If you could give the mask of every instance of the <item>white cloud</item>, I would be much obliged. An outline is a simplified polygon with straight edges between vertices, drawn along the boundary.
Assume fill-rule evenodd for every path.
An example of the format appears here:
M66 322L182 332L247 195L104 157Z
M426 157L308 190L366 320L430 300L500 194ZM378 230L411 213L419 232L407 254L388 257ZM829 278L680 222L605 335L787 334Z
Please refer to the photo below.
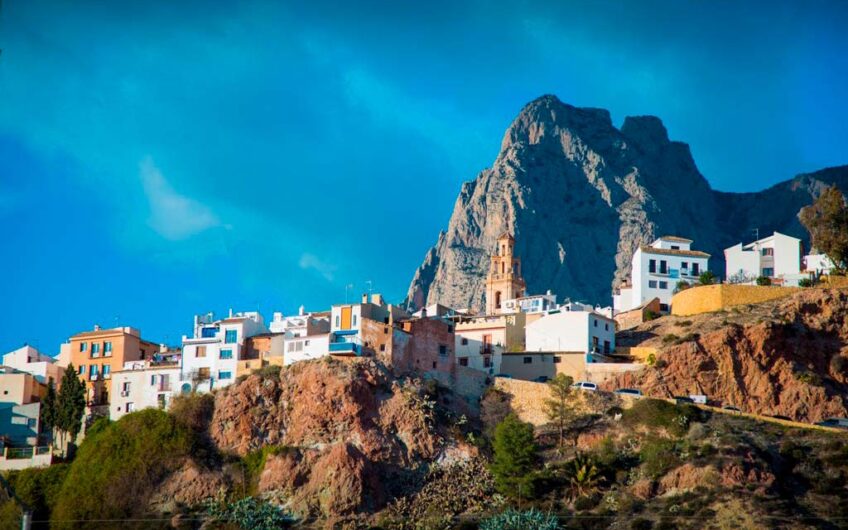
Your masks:
M174 241L185 239L213 227L220 226L220 221L208 207L195 200L180 194L172 188L150 156L143 158L140 164L140 174L143 187L149 206L149 212L148 225L158 234L166 239Z
M300 257L299 264L299 268L306 270L312 270L318 273L328 281L333 281L335 272L337 267L331 264L325 262L313 254L305 253Z

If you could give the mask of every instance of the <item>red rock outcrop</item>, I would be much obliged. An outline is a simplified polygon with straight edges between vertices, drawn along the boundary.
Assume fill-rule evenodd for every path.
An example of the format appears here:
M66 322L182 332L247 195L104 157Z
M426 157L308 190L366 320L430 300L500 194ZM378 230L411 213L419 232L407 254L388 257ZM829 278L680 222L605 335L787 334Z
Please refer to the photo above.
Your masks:
M214 413L209 430L211 438L222 451L242 455L267 445L285 446L286 450L268 457L259 482L259 492L278 493L298 512L331 517L350 515L382 507L397 492L391 491L393 480L425 463L464 454L472 455L475 451L457 450L461 442L452 441L435 426L433 407L416 384L398 382L381 365L371 360L340 361L329 359L300 363L281 371L279 379L254 375L217 393Z
M848 292L841 290L806 289L791 297L734 311L688 317L685 335L673 345L661 347L658 366L641 372L624 374L607 383L605 387L639 387L647 395L659 397L703 393L716 402L734 405L749 413L784 415L800 421L813 422L829 417L848 417ZM671 318L663 322L646 323L635 331L649 337L644 343L657 344L659 338L674 332L681 335L680 320Z

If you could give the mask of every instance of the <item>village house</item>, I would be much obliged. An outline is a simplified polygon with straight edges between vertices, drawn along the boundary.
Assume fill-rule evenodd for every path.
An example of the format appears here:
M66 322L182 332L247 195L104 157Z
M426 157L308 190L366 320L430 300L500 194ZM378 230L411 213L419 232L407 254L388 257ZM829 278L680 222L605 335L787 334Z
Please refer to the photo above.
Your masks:
M91 412L98 408L107 406L114 391L111 382L112 372L122 368L126 362L150 359L160 350L160 345L143 339L138 329L126 326L109 329L102 329L96 325L93 331L79 333L69 338L67 348L72 363L80 378L85 383L89 410Z
M40 401L46 393L46 385L42 383L32 374L7 366L0 366L0 446L33 446L38 444L38 438L40 431Z
M803 257L803 271L815 275L813 276L829 275L836 268L832 260L825 254L818 253L820 254L808 254Z
M733 283L753 283L760 277L766 277L776 283L797 284L797 280L809 276L800 274L801 268L802 243L800 239L774 231L772 235L744 245L740 243L724 250L726 265L726 281Z
M60 365L56 358L40 352L35 348L29 345L24 346L3 355L1 364L19 371L28 373L33 375L37 381L45 385L51 382L58 386L64 373L64 367Z
M390 365L396 373L405 373L416 372L432 376L445 384L450 384L456 371L455 342L454 322L446 318L433 316L407 319L400 321L398 327L393 330Z
M410 316L398 306L386 304L381 295L376 293L372 295L363 294L360 304L339 304L332 306L328 349L330 354L336 356L373 356L383 359L391 356L392 330L396 321Z
M166 409L170 404L173 397L181 393L189 393L193 387L188 383L180 384L181 373L180 364L180 352L162 352L152 359L126 362L122 368L114 372L112 379L115 390L110 406L109 415L111 420L116 420L127 414L140 409L151 407Z
M576 311L553 311L526 325L526 352L580 352L587 356L587 361L591 362L591 354L612 354L615 349L615 321L593 311L580 310Z
M244 361L249 352L246 346L247 340L251 337L269 332L262 316L257 312L231 313L226 319L215 320L213 313L195 316L192 337L183 336L182 342L181 371L180 380L183 387L187 386L198 391L209 391L213 388L226 386L234 382L238 372L238 361Z
M698 281L700 274L708 270L709 254L691 249L692 240L674 236L662 236L649 245L641 245L634 253L631 264L631 278L629 284L621 287L613 297L614 314L634 310L655 298L659 300L660 311L665 313L670 311L671 300L679 282L694 283Z
M500 373L501 356L506 352L513 351L525 351L525 333L526 313L520 313L469 317L456 317L455 322L455 353L457 362L460 366L468 367L491 374Z

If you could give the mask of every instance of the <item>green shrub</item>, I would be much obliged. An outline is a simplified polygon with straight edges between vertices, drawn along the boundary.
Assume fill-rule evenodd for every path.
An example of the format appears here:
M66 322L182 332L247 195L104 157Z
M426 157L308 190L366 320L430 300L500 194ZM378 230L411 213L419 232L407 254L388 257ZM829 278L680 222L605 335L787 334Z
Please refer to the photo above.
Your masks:
M268 445L245 455L241 460L241 466L244 473L244 494L248 496L255 494L259 479L261 474L264 469L268 456L283 454L291 449L285 446Z
M641 518L637 518L632 520L630 527L631 530L651 530L653 527L653 522L649 519Z
M272 379L279 380L282 367L278 365L268 365L252 371L253 373L258 375L265 379Z
M804 278L804 279L799 280L798 285L799 287L806 288L811 287L813 286L813 282L812 280L808 278Z
M246 530L273 530L290 527L295 521L292 515L281 508L268 502L251 497L246 497L229 503L216 500L206 504L207 513L213 518L219 521L232 523Z
M663 344L668 344L677 342L680 338L675 334L670 333L663 336L662 340Z
M181 465L192 450L192 434L173 417L161 410L146 409L125 416L102 430L86 437L79 449L59 492L51 518L51 528L98 528L96 523L85 524L79 521L136 518L148 515L146 500L162 479Z
M544 513L535 509L531 509L526 511L520 511L510 508L499 514L483 520L479 526L479 530L555 530L559 528L558 519L553 515Z
M700 420L701 414L698 408L688 404L679 406L663 400L651 399L640 399L631 408L624 411L622 418L624 424L631 427L641 425L653 428L657 427L666 429L669 433L680 437L687 433L690 423Z
M533 483L531 473L537 459L537 448L535 444L533 426L528 423L523 423L513 414L509 414L495 429L493 446L494 450L493 461L490 468L495 480L496 489L503 494L514 497L522 497L526 498L532 496Z
M48 467L40 468L31 468L18 471L11 471L8 476L8 482L15 494L33 513L33 519L42 521L48 520L70 466L69 464L54 464Z
M815 386L821 386L823 383L821 377L817 374L812 372L806 371L799 372L795 372L794 376L797 381L803 383Z
M692 321L690 320L685 320L677 322L674 324L679 327L688 327L692 325Z
M699 285L710 285L716 283L716 277L714 273L710 271L703 271L699 276Z
M640 451L640 458L645 474L653 478L657 478L661 476L666 472L676 466L679 462L676 451L676 445L674 441L663 439L651 438L643 442Z
M761 276L756 279L756 284L759 286L770 286L772 283L770 278L765 276Z

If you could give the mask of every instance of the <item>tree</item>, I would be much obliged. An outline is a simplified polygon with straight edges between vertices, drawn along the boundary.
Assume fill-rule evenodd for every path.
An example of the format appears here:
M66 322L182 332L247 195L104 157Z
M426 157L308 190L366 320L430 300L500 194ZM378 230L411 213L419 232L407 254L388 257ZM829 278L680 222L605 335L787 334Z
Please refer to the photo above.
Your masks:
M699 275L699 285L709 285L714 284L716 280L716 276L713 272L708 270L703 272Z
M593 459L579 453L572 462L570 462L567 471L569 499L572 501L580 497L589 497L595 494L598 490L599 484L603 478L600 473Z
M537 448L535 444L532 424L521 422L514 414L510 414L495 428L494 449L494 456L490 469L495 479L495 484L498 491L508 496L519 497L532 494L532 483L530 475L537 458Z
M770 278L766 276L759 276L756 280L756 284L759 286L770 286L772 283Z
M63 447L69 442L73 442L80 431L82 426L82 420L85 409L85 385L78 377L73 364L69 362L62 379L62 383L56 399L56 409L54 423L55 427L63 434Z
M559 439L558 448L562 448L564 441L565 426L573 416L573 407L569 404L569 399L572 393L571 385L573 384L573 378L565 374L558 374L547 383L553 397L545 400L544 405L545 411L548 419L557 424L559 435Z
M56 423L57 403L57 397L54 384L51 379L48 383L47 390L45 396L41 401L40 414L41 423L43 431L52 433Z
M827 255L838 270L844 271L848 257L848 206L845 198L837 186L833 185L823 191L813 204L802 209L799 215L800 221L810 233L813 247Z

